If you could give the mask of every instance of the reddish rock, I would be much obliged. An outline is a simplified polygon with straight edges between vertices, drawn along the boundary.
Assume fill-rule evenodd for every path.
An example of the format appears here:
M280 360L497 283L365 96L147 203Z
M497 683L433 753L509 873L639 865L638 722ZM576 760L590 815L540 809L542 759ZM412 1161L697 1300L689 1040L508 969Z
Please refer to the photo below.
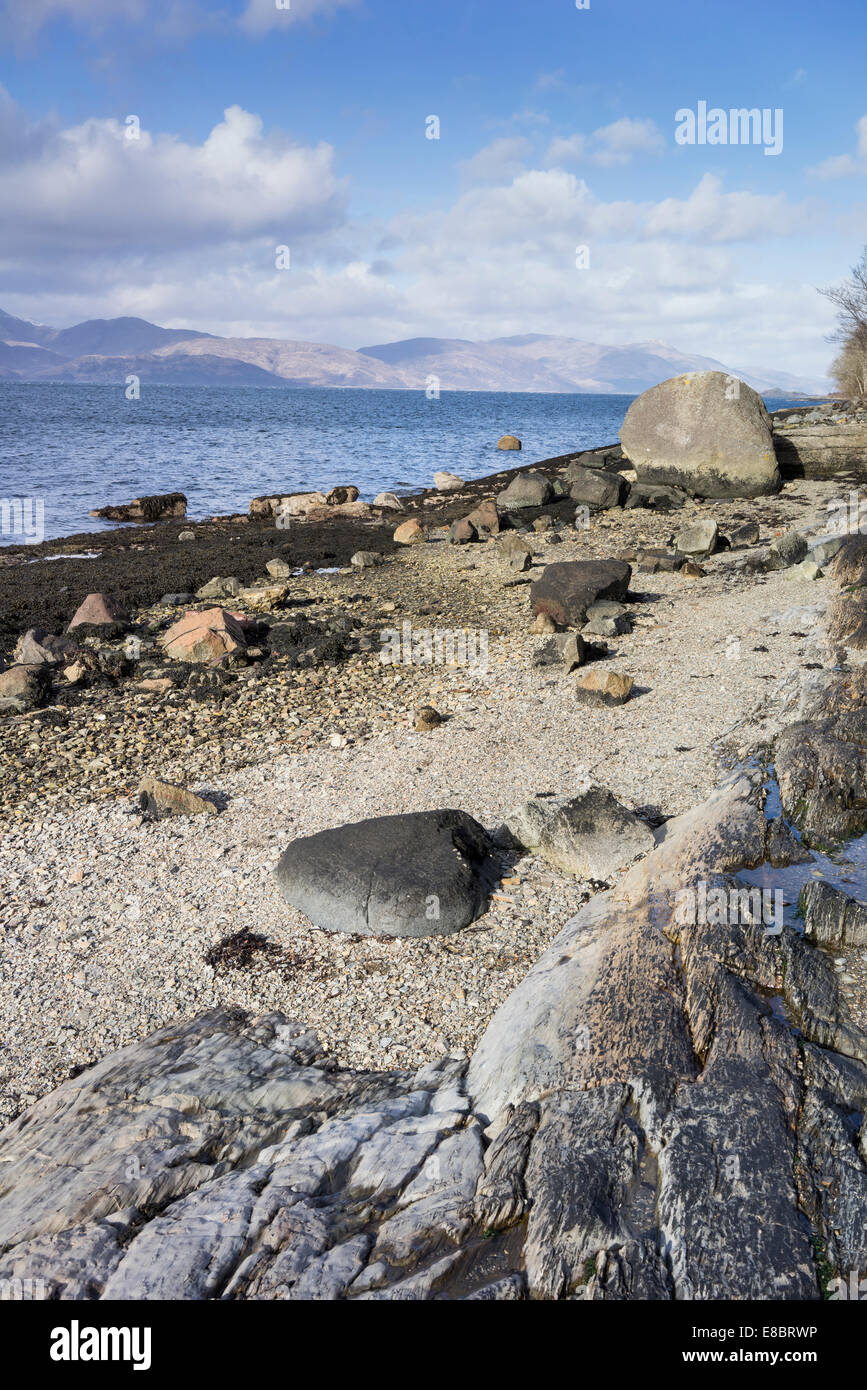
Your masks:
M485 537L499 534L501 527L500 519L495 500L491 498L483 500L465 519L474 526L480 537Z
M117 625L128 625L130 621L128 614L121 604L109 595L97 592L87 596L78 609L68 626L67 632L84 625L105 627Z
M469 518L463 518L452 523L449 532L449 539L452 544L465 544L473 541L477 539L477 532L475 527Z
M399 525L394 532L393 538L396 543L406 545L424 543L425 538L424 533L418 521L413 518Z
M228 612L218 607L200 612L191 611L170 627L160 640L166 654L170 659L197 663L215 663L225 656L244 650L246 643L244 633L240 623Z

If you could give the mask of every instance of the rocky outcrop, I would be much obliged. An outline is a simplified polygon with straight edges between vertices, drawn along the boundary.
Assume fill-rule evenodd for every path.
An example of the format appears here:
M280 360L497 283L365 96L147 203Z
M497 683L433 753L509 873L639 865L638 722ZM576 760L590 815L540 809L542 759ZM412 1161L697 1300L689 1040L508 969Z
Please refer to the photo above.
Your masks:
M673 378L641 394L629 408L619 435L623 449L636 471L639 483L672 485L698 497L752 497L775 492L780 488L780 477L773 446L770 419L761 397L744 383L718 372L697 372Z
M0 1278L43 1279L50 1296L65 1299L367 1299L508 1298L812 1300L825 1272L867 1268L867 1156L857 1117L867 1108L863 1036L841 1012L816 948L736 915L715 926L683 910L684 893L710 883L732 890L738 870L765 859L768 835L760 773L735 775L695 811L667 823L659 847L571 920L493 1019L469 1064L449 1057L415 1072L353 1074L331 1066L312 1035L280 1014L253 1020L226 1010L169 1028L108 1057L40 1101L0 1134Z
M780 471L784 477L833 478L848 474L863 477L867 471L867 410L855 408L849 402L836 402L828 404L790 408L777 411L772 415L773 440Z
M448 809L374 818L294 840L283 853L277 867L277 880L283 897L318 926L331 931L395 937L413 937L450 934L468 925L485 910L494 876L493 845L483 828L465 812Z
M90 512L90 516L118 522L146 523L169 519L180 519L186 517L187 498L181 491L166 494L149 496L135 499L129 503L115 506L107 506Z

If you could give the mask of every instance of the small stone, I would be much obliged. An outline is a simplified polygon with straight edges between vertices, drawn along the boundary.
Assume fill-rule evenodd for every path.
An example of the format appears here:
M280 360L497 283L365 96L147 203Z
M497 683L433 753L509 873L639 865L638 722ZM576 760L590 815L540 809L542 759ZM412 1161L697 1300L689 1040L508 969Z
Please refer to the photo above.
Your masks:
M610 706L622 705L629 699L633 686L633 678L614 671L592 670L579 677L575 689L576 696L579 702L595 705Z
M467 517L452 522L448 532L448 538L451 544L458 545L470 543L478 539L478 534L474 525Z
M397 526L392 539L398 544L405 545L421 544L425 543L425 535L417 519L413 518Z
M500 438L497 445L498 450L511 451L522 450L522 442L516 436L507 434Z
M422 705L415 711L414 728L418 731L430 731L440 726L443 722L443 718L434 706Z
M455 492L460 490L465 487L465 480L458 476L447 471L439 471L434 474L433 478L434 486L438 492Z
M553 619L546 613L539 613L530 627L530 631L535 634L550 634L556 632L557 628Z
M179 542L185 542L196 541L195 532L189 529L185 529L179 533L177 538Z
M383 564L383 556L377 552L367 551L357 551L351 557L350 564L357 569L363 569L376 567Z
M402 511L406 510L404 504L398 496L392 492L382 492L375 497L373 505L387 510Z
M265 566L267 574L276 579L288 579L292 576L293 568L289 562L283 558L279 557L275 557L268 561Z
M215 803L175 785L147 776L142 778L138 791L138 798L142 812L157 818L173 815L183 815L190 816L200 814L215 815L219 812Z
M679 554L700 558L711 555L717 547L719 531L718 523L713 518L695 522L682 528L676 538L676 549Z
M810 557L786 570L785 579L815 580L823 576L823 572L814 559Z
M680 572L684 577L691 578L700 578L706 576L706 570L700 565L692 560L687 560L682 566Z

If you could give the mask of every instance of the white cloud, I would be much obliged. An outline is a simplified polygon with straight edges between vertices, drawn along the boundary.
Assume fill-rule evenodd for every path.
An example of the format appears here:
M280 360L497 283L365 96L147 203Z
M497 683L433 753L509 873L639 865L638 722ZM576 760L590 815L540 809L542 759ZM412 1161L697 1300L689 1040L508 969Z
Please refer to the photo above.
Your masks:
M628 164L636 155L658 155L665 148L662 137L653 120L634 120L630 118L623 118L607 126L598 128L589 137L579 132L567 137L556 137L549 146L544 159L547 164L562 167L588 162L601 167Z
M681 238L702 238L715 243L760 238L770 230L785 226L790 233L797 221L803 221L809 211L805 208L795 209L789 205L785 194L759 195L746 192L724 193L720 177L706 173L686 200L669 198L661 201L649 213L644 224L647 235L657 237L669 235Z
M309 20L320 14L327 16L333 15L339 9L356 5L359 0L292 0L282 7L278 6L277 0L249 0L240 20L241 27L252 35L261 35L275 28Z
M228 0L216 4L213 0L0 0L0 34L18 42L30 42L44 28L54 22L66 20L97 34L122 24L141 26L153 34L168 39L183 40L202 30L219 28L225 31L238 26L250 36L259 37L275 29L309 21L320 15L328 17L340 9L358 4L360 0L279 0L247 0L246 7L237 18L228 9Z
M817 166L808 170L809 174L820 179L830 179L867 174L867 114L858 120L855 127L857 142L855 154L846 154L830 157Z
M202 28L213 27L225 14L197 0L0 0L0 33L16 41L30 41L46 26L58 20L72 21L80 27L99 33L119 24L133 24L145 26L152 32L163 37L182 39Z
M524 162L532 147L529 141L523 137L503 137L493 141L470 158L459 162L458 167L464 182L471 184L482 182L503 180L517 175L522 170Z
M346 192L333 171L333 149L329 145L301 146L281 132L264 133L261 119L237 106L229 107L201 145L190 145L171 135L154 135L143 129L138 139L128 139L125 126L114 120L92 120L66 130L30 129L8 100L0 107L0 203L5 213L0 230L0 254L46 246L65 250L66 255L110 253L126 258L137 253L224 242L270 233L281 242L331 229L342 220ZM30 146L24 158L10 156L17 125Z
M260 117L233 106L200 144L145 130L140 141L127 141L121 123L92 120L67 130L30 122L0 91L0 306L28 318L61 324L122 313L232 335L282 336L351 345L428 334L484 338L536 331L607 342L656 338L727 360L815 371L826 365L827 308L816 292L796 279L781 293L783 237L793 237L815 212L811 205L725 187L717 176L705 175L687 196L658 202L599 197L592 180L560 167L510 169L529 153L521 139L495 140L469 162L478 181L445 206L415 205L387 222L366 225L350 219L330 146L300 146L283 133L264 131ZM275 270L274 246L285 241L292 249L292 270ZM590 269L576 267L577 246L590 247ZM824 278L811 261L810 280Z
M587 137L579 133L568 137L556 137L550 144L545 156L545 164L561 167L566 167L583 161L587 154Z
M664 146L661 134L652 120L633 120L629 118L623 118L594 132L593 141L598 147L593 157L599 165L607 165L628 163L636 154L659 154Z

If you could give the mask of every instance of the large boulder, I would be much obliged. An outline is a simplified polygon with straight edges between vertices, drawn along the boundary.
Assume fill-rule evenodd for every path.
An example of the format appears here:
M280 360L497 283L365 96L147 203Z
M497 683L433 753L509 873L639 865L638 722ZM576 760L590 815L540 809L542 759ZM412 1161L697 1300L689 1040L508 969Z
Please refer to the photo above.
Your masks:
M509 814L505 820L506 828L522 847L542 857L557 867L586 879L605 880L643 854L653 850L655 843L654 834L648 825L616 800L610 791L601 787L592 787L577 796L537 796Z
M622 505L629 490L629 485L619 474L601 469L581 468L573 466L571 470L571 479L570 496L576 503L587 506L591 511L610 509Z
M284 852L275 871L283 898L304 913L318 928L352 934L415 937L450 934L468 925L484 911L493 877L492 842L483 828L466 812L447 809L380 817L331 829L293 841Z
M627 594L632 573L630 565L626 561L613 560L560 561L546 566L541 575L531 586L530 598L534 614L546 614L559 626L580 628L584 626L588 608L596 601L602 599L624 600Z
M498 496L497 504L501 511L542 506L552 500L553 492L551 481L542 473L518 473Z
M761 397L744 383L735 381L721 372L697 372L675 377L644 392L630 405L620 433L623 449L636 471L639 483L671 484L699 497L751 497L777 492L781 482L774 449L770 418Z
M246 641L241 623L230 613L220 608L213 608L201 612L191 611L173 625L158 639L167 656L171 659L195 663L213 663L245 649Z

